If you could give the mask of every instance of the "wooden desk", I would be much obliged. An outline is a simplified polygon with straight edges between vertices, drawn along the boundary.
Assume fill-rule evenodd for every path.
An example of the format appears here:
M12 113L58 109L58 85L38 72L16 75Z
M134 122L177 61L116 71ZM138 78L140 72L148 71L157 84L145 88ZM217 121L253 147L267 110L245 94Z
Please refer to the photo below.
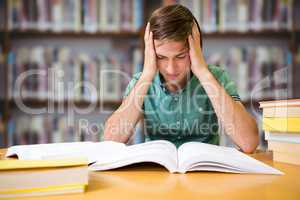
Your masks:
M92 200L101 199L105 200L118 199L118 200L125 199L181 199L187 200L194 199L241 199L272 199L289 200L293 199L300 200L300 166L286 164L272 161L272 152L265 153L260 152L252 155L253 157L273 166L284 172L284 176L269 175L239 174L233 174L210 172L192 172L185 174L171 174L163 168L158 165L146 164L134 165L120 169L102 172L90 172L88 191L82 194L68 194L56 196L49 196L30 198L21 198L24 199L55 200L62 199L67 200L72 199L88 199ZM0 157L4 155L5 150L0 151Z

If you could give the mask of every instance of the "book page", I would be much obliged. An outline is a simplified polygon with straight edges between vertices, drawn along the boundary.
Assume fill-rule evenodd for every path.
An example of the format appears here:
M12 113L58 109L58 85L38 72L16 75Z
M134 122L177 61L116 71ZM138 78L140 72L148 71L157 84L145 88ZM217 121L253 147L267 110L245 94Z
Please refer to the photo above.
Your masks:
M58 159L74 157L86 157L89 163L97 161L96 160L99 152L113 152L119 152L119 149L126 148L125 144L109 141L96 143L92 142L82 142L60 143L43 144L27 145L18 145L10 147L6 153L6 157L10 156L17 155L20 160L28 160L51 159Z
M157 141L152 141L136 145L133 145L129 147L129 151L132 152L137 152L138 155L143 156L144 156L144 159L148 159L146 161L154 162L162 165L166 167L170 172L174 172L177 171L178 162L177 159L177 150L176 146L172 143L168 141L162 140L155 140Z
M93 143L91 142L75 142L73 143L57 143L45 144L23 145L19 145L13 146L8 148L6 155L6 157L10 156L17 155L20 160L25 160L34 159L32 160L44 159L49 156L55 156L55 155L59 156L68 155L76 153L81 154L83 153L85 156L87 148Z
M105 170L117 168L136 163L145 162L153 162L161 165L167 168L171 172L175 172L177 169L177 149L173 143L166 141L159 140L128 146L125 151L112 153L104 150L104 153L99 152L97 159L97 163L90 166L91 170Z
M267 165L244 154L233 148L214 145L197 142L190 142L182 145L178 148L179 171L183 173L189 169L194 170L202 170L201 167L202 165L206 167L210 166L209 170L216 171L223 171L225 172L224 168L228 169L228 171L235 171L238 173L254 173L277 174L282 174L282 172Z

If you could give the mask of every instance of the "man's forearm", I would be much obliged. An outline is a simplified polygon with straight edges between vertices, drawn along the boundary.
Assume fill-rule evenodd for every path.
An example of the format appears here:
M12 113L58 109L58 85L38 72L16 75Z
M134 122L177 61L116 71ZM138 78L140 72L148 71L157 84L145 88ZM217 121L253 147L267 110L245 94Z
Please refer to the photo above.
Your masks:
M216 114L218 118L221 122L224 127L226 132L241 149L245 152L250 152L254 151L258 144L258 131L255 119L247 112L241 103L234 100L226 91L224 87L220 85L211 72L206 68L202 68L196 76L199 80L203 86L212 104Z
M146 74L142 74L137 82L127 97L123 101L121 105L109 118L106 122L105 126L104 135L104 140L111 140L121 142L127 142L133 132L135 126L139 119L142 114L142 107L144 102L144 98L146 95L151 84L153 77Z
M126 115L126 119L130 122L132 123L136 123L139 115L143 112L142 108L144 101L145 96L146 96L153 79L153 77L146 74L141 74L140 78L139 79L129 94L124 100L121 107L116 111L116 113L120 113Z

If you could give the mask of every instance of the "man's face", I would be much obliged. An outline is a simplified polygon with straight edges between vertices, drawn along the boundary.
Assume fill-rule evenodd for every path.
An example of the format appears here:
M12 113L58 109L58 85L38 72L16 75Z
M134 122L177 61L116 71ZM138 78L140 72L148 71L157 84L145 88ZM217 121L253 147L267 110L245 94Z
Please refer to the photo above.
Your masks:
M158 68L163 77L167 83L175 84L176 85L182 87L184 86L187 75L189 73L191 64L189 54L189 50L187 42L183 41L161 40L154 40L154 44L157 57L157 62Z

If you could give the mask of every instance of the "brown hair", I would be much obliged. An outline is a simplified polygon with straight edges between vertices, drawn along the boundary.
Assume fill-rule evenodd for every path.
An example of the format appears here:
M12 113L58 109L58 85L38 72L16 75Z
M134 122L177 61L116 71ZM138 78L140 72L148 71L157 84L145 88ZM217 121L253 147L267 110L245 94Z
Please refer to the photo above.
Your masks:
M200 27L197 21L189 9L179 4L173 4L175 5L170 5L159 8L153 12L149 20L150 24L150 29L153 33L153 38L157 40L163 40L165 39L177 41L186 41L188 37L192 31L193 22L195 21L197 25L198 29L200 33L200 46L202 47L202 36Z

